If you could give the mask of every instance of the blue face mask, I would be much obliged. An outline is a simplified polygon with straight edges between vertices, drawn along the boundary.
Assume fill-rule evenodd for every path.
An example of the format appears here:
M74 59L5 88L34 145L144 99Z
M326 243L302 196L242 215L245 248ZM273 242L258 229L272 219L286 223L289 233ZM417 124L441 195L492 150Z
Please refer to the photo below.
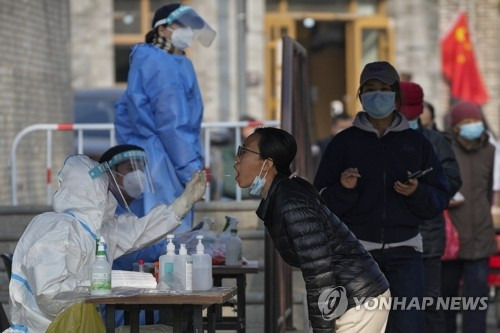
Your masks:
M482 122L474 122L476 123L472 123L461 125L459 135L463 138L467 140L472 140L470 141L477 139L481 136L484 131L484 126Z
M267 171L263 178L261 175L265 164L266 162L265 160L263 164L258 176L256 176L253 182L250 187L250 194L254 196L259 197L264 186L266 180L265 178L267 175Z
M394 111L395 107L395 92L387 91L372 91L372 92L361 93L361 100L364 111L366 111L370 117L377 119L382 119L387 117Z
M411 129L417 130L419 127L418 123L418 119L414 119L416 120L408 121L408 122Z

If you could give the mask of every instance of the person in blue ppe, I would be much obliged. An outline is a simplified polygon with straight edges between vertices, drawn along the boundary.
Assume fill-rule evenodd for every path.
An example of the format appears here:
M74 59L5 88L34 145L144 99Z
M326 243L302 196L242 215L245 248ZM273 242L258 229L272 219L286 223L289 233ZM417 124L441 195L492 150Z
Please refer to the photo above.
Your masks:
M128 75L128 87L115 106L115 125L117 140L120 144L133 144L144 148L154 180L156 196L148 197L143 200L144 212L147 212L159 202L170 203L181 194L192 173L203 168L202 152L199 138L203 113L203 104L195 72L192 63L186 56L184 51L196 40L206 47L210 46L217 34L191 7L178 4L168 4L157 10L152 21L152 29L146 36L145 43L134 45L130 57L130 69ZM192 212L186 217L176 232L190 230L192 222Z

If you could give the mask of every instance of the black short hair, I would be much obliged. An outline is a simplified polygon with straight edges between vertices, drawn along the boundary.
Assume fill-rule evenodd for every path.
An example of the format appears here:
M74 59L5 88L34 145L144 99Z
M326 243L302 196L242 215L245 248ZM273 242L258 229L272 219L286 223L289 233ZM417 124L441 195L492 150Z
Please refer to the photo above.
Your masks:
M125 144L120 144L122 145L117 145L110 148L102 154L98 162L101 163L105 162L109 162L114 156L123 152L134 150L137 150L144 151L144 149L140 147L135 145Z
M272 159L277 171L284 174L289 175L291 174L290 166L296 155L297 150L297 146L295 138L291 134L284 130L272 127L260 127L255 130L254 134L259 135L259 141L258 145L260 153L262 159Z

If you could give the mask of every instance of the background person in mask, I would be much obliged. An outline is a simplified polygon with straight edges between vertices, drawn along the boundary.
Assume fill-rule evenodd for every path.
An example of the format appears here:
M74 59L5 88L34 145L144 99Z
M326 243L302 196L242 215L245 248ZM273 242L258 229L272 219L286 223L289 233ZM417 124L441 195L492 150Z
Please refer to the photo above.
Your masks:
M450 198L446 176L430 142L419 133L411 129L406 118L397 111L401 104L401 92L399 76L394 67L386 62L374 62L366 65L361 73L359 95L364 111L357 114L352 126L337 134L329 144L322 158L314 183L330 209L343 221L372 255L389 281L391 296L400 298L405 297L408 302L414 297L422 299L424 286L422 254L423 245L419 227L424 221L438 216L448 204ZM424 332L424 312L414 308L391 310L387 327L389 332ZM433 168L420 179L407 179L410 173Z
M488 297L489 293L487 278L489 270L488 261L490 255L496 253L497 248L491 213L491 204L493 188L493 179L495 148L488 140L488 135L485 131L480 110L478 106L470 102L460 102L452 107L450 111L451 133L453 142L452 146L460 167L460 172L463 184L460 190L464 197L463 204L449 208L449 215L458 232L460 246L458 259L443 261L442 268L442 293L444 297L462 296L467 297ZM486 320L487 308L462 311L462 332L486 332ZM450 310L445 311L446 332L457 332L456 315L458 311ZM459 294L459 287L463 280L462 292Z
M440 161L448 180L450 196L453 196L460 188L462 184L459 166L452 148L451 142L440 133L435 130L422 126L422 120L421 116L425 108L424 95L422 88L418 84L411 82L401 82L402 96L402 103L399 111L408 119L411 128L423 134L431 143ZM435 301L441 294L441 257L444 253L445 243L445 224L443 215L439 214L434 218L426 221L419 229L423 239L424 279L424 297L433 297ZM442 311L437 309L435 303L425 309L425 321L426 325L425 330L426 333L440 333L445 332L445 326L444 317Z
M193 203L200 199L205 191L206 183L204 172L195 173L182 194L171 206L158 205L141 219L132 214L114 215L118 202L108 188L113 179L106 164L100 164L83 155L68 157L58 175L60 186L53 198L53 212L44 213L33 218L21 237L14 252L12 268L12 278L9 285L11 321L12 327L4 332L10 333L17 332L43 333L57 315L71 304L53 299L59 292L71 291L80 286L90 286L91 268L95 260L96 246L96 236L101 235L107 243L107 254L110 261L126 253L148 245L163 238L180 224L182 216L190 210Z
M203 168L202 150L199 139L203 112L203 104L195 72L191 62L183 52L195 39L206 47L210 46L215 37L215 32L191 7L178 4L168 4L157 10L152 21L152 29L146 36L145 43L136 44L131 51L127 88L115 107L115 124L117 140L119 144L132 144L142 147L146 152L151 173L155 175L153 182L157 196L143 199L144 212L147 212L159 202L170 203L182 193L185 185L195 171ZM192 222L192 213L189 213L178 231L190 230Z

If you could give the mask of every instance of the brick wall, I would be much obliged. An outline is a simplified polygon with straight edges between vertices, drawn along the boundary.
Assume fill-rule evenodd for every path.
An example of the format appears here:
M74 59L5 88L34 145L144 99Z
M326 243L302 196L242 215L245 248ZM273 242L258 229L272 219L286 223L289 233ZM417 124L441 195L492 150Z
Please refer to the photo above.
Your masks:
M68 52L70 31L69 22L69 1L37 0L14 1L8 0L0 0L0 152L3 157L0 162L0 204L7 204L11 202L10 189L10 150L14 136L25 127L35 123L66 122L72 118L70 81L71 77ZM20 203L43 203L45 199L45 160L46 152L45 135L36 134L28 136L20 145L17 153L18 163L18 181L17 186L20 192ZM53 160L60 162L71 148L70 136L66 133L54 135L54 144Z

